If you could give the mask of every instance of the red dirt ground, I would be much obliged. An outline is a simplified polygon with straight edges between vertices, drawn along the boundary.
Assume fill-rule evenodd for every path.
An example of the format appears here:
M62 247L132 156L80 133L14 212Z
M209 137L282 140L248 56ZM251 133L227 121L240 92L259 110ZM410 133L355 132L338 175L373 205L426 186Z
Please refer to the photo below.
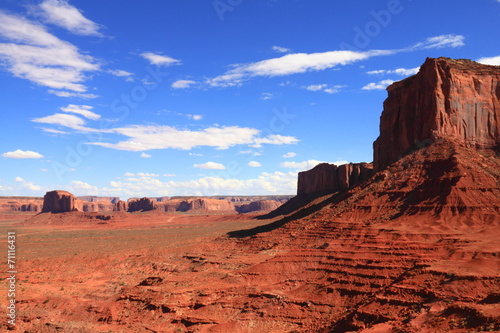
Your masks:
M18 241L18 318L16 328L17 332L367 332L494 332L500 330L500 241L498 191L500 163L496 155L478 153L470 148L449 144L436 144L404 158L366 183L347 192L316 198L299 211L269 220L254 219L253 215L228 215L176 214L153 212L128 214L68 213L36 216L22 223L24 216L5 215L0 227L1 244L5 244L6 231L16 230ZM8 328L4 318L2 329Z

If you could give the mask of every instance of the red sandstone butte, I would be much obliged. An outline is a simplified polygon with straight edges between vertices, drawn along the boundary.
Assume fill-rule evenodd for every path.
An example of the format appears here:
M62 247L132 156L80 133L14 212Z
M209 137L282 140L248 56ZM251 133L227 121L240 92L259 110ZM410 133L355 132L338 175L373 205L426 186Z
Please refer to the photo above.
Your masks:
M264 211L272 211L276 209L282 205L281 203L275 200L260 200L262 201L257 201L251 202L247 204L236 206L236 210L240 213L246 213Z
M500 142L500 67L480 64L469 60L455 60L447 58L427 59L416 75L390 85L387 89L389 95L384 104L384 109L380 121L380 135L374 143L374 170L380 171L403 156L415 150L422 148L439 139L459 140L471 146L486 148L497 147Z
M59 213L77 211L77 207L75 205L76 200L73 194L66 191L57 190L51 191L46 193L44 197L42 213L43 212Z
M128 211L131 212L146 211L150 211L155 209L155 204L153 200L145 197L144 198L138 199L129 199L128 204Z
M339 191L345 190L366 180L373 174L373 168L371 163L353 163L337 166L333 164L322 163L310 170L299 173L298 180L298 186L297 195L315 195L338 192Z

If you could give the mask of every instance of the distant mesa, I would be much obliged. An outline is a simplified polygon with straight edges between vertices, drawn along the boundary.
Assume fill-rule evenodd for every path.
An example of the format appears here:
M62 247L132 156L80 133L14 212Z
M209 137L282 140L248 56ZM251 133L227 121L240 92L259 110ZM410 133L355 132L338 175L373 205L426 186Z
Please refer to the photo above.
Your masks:
M230 214L269 211L279 207L293 196L248 196L226 197L222 196L216 197L184 197L132 198L127 201L123 201L116 197L81 196L77 197L66 191L57 190L48 192L43 198L13 197L0 198L0 212L11 211L23 211L51 213L83 212L87 213L136 212L158 211L167 212L184 212Z
M77 211L78 210L75 204L76 199L74 195L66 191L56 190L54 191L50 191L45 194L43 204L43 208L42 212L60 213Z
M299 173L298 180L298 186L297 195L301 196L308 195L315 195L331 193L345 190L366 180L373 175L373 165L370 163L351 163L338 166L333 164L322 163L310 170Z
M131 212L150 211L155 209L155 205L153 201L153 200L150 199L145 197L144 198L138 199L133 199L128 201L128 211Z

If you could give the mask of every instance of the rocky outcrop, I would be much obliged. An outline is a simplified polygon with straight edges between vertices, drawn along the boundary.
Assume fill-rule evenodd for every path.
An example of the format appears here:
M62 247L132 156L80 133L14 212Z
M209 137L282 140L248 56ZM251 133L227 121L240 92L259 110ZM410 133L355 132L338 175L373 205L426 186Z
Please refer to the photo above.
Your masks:
M260 212L271 211L276 209L282 205L282 203L278 201L274 200L262 200L260 201L256 201L241 205L236 206L236 210L240 213Z
M317 195L337 192L340 191L345 190L366 180L373 174L373 167L371 163L351 163L338 166L333 164L322 163L310 170L299 173L298 180L298 188L297 195L301 196L306 195Z
M78 210L75 204L75 199L74 195L66 191L57 190L55 191L51 191L46 193L44 197L42 213L43 212L59 213L76 211Z
M113 206L113 211L126 212L128 211L128 203L124 201L120 200L116 202L115 202Z
M155 209L155 202L151 199L144 197L145 198L137 199L130 199L128 202L128 212L129 212L150 211Z
M233 213L235 212L235 208L234 204L226 200L221 200L209 198L190 198L188 199L172 199L160 202L155 203L155 208L161 211L170 212L212 212Z
M190 210L195 211L206 211L227 212L235 212L235 206L228 201L224 200L211 199L205 198L198 198L193 200L189 203L190 205Z
M380 121L380 135L374 143L374 169L380 171L406 154L424 147L440 139L457 140L471 146L486 148L497 147L500 143L500 66L483 65L469 60L455 60L447 58L427 59L421 67L419 74L393 84L387 88L389 96L384 103L384 108Z
M30 212L34 213L41 212L43 204L43 198L19 197L0 197L0 212Z

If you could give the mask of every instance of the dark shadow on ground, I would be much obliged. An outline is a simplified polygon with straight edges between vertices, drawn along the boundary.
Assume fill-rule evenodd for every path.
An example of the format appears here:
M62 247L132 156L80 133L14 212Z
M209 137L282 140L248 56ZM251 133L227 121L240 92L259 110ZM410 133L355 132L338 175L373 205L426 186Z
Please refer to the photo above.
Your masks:
M291 221L306 217L331 204L335 202L342 193L333 193L335 194L323 195L319 195L304 197L295 197L291 199L286 203L274 211L264 215L256 217L258 219L268 219L280 216L287 215L282 218L265 225L260 226L249 229L238 230L229 232L226 234L231 238L242 238L254 236L258 234L271 231L281 227Z

